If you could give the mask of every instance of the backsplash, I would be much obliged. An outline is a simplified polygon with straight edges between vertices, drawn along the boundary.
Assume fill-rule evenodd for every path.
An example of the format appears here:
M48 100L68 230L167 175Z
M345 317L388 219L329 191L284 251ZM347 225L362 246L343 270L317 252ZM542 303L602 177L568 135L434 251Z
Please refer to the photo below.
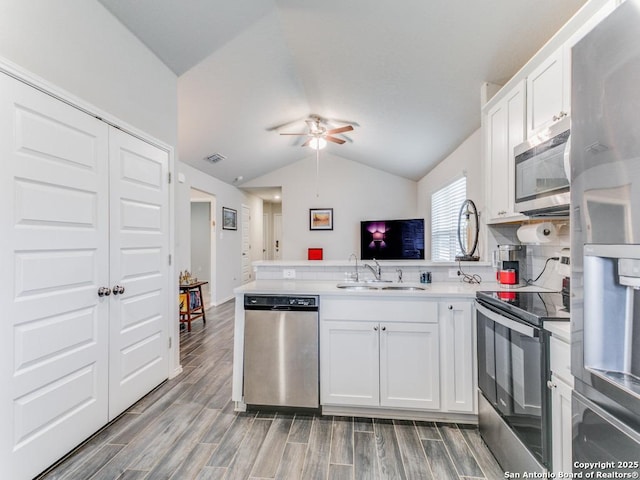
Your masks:
M411 264L407 262L380 262L382 270L381 279L395 282L399 281L397 269L401 269L403 282L412 283L419 283L421 272L431 272L432 282L461 282L461 275L449 276L459 270L468 275L479 275L483 281L495 282L495 273L489 262L464 262L460 264L452 262L441 263L433 262L422 262L418 264ZM294 278L298 280L312 280L341 281L352 280L355 269L354 263L330 261L316 262L312 261L280 262L275 261L271 262L255 262L254 267L256 280L281 280L287 278ZM374 266L374 262L358 260L360 281L373 280L373 273L362 264L366 263ZM291 275L293 270L294 277L286 276Z
M558 233L556 238L552 243L544 244L526 244L526 266L527 270L526 274L526 278L532 280L539 276L543 270L548 259L554 257L558 257L562 249L570 247L570 232L568 220L559 222L554 222L557 228ZM491 249L497 248L497 245L506 244L521 244L517 237L517 230L520 225L508 224L502 225L490 225L488 230ZM558 261L549 261L545 271L535 283L536 285L558 291L562 289L562 276L557 272Z

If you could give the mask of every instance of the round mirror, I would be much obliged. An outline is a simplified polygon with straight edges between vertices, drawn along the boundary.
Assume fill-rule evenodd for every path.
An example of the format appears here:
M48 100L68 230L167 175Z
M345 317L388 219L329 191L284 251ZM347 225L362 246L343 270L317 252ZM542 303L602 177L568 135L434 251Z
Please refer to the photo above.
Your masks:
M477 248L479 232L479 226L478 213L474 202L467 198L463 203L460 210L458 218L458 240L462 255L456 257L456 261L478 261L480 256L473 256Z

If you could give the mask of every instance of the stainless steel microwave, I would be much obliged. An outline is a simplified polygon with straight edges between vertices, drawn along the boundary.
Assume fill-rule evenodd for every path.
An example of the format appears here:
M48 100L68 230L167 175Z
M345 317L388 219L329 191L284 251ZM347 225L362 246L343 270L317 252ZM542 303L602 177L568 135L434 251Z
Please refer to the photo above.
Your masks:
M569 147L570 121L569 117L565 117L544 131L514 148L515 164L515 210L529 216L568 216L570 199L569 164Z

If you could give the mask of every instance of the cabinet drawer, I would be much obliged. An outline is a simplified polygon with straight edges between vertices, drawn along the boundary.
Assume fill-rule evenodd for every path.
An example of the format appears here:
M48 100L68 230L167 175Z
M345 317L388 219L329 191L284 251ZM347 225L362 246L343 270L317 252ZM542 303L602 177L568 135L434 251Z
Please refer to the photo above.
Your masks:
M321 319L332 320L377 321L392 322L396 321L438 323L438 302L421 299L404 297L400 298L356 298L342 297L328 298L324 297L321 301L320 309Z
M571 360L570 345L567 343L552 336L550 340L550 359L551 371L557 376L569 384L573 386L573 378L571 372Z

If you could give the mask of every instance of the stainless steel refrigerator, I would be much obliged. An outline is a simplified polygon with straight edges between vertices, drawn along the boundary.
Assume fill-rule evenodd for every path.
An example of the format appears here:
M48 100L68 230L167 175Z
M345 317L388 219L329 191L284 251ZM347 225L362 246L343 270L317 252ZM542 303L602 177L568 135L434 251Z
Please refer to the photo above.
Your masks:
M572 49L571 192L571 260L572 372L575 377L575 389L573 395L573 453L575 469L632 472L639 471L640 451L640 0L627 0ZM575 462L613 462L594 467Z

